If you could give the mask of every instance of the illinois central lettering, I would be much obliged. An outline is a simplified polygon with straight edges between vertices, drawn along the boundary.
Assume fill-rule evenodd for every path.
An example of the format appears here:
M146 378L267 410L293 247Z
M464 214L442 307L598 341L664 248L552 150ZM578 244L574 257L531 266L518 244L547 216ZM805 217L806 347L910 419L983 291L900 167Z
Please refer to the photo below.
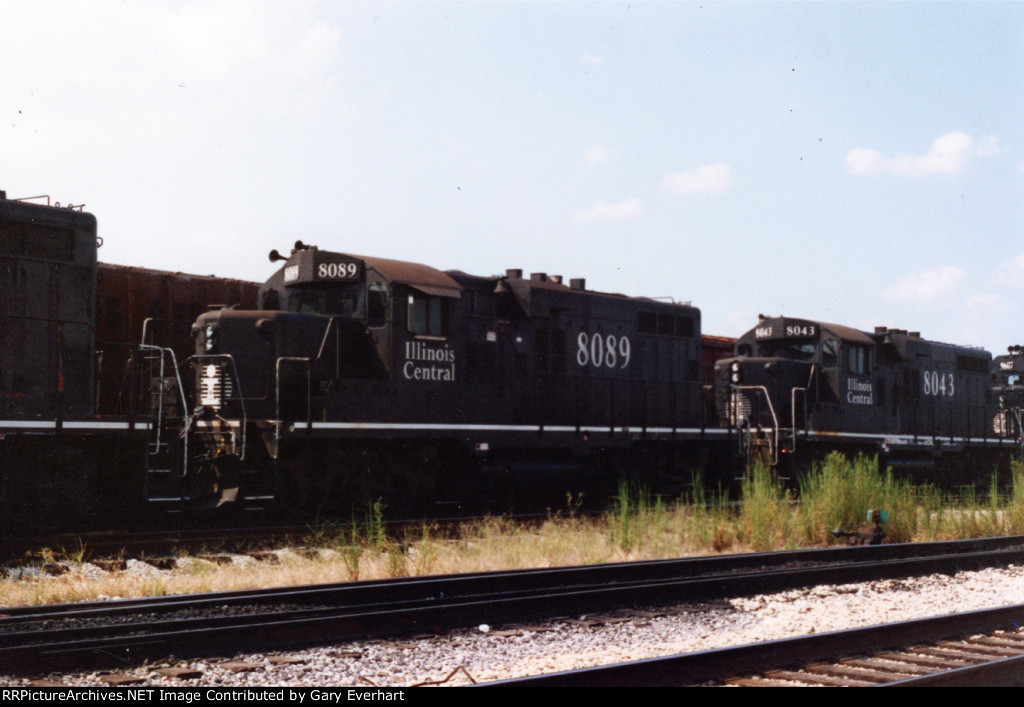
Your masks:
M848 378L848 391L846 397L846 401L851 404L871 405L874 404L873 393L873 387L871 383L858 380L854 378Z
M409 380L434 381L455 381L456 358L455 352L450 349L446 343L443 347L433 347L418 341L411 341L405 343L405 362L402 369L404 377Z

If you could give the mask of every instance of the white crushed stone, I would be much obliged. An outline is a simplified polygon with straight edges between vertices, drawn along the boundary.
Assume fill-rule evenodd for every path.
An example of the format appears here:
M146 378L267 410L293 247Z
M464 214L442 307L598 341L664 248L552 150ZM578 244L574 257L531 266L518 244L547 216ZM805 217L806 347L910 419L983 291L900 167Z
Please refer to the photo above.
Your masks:
M101 579L107 576L108 572L102 568L94 564L88 562L84 562L79 565L72 568L72 572L82 579L92 581Z
M135 559L127 559L126 566L124 572L130 574L142 577L156 578L170 575L170 570L162 570L148 563Z
M483 624L468 630L427 637L389 641L353 642L329 647L269 655L238 655L231 659L253 664L253 668L237 673L216 661L192 661L174 664L199 669L203 675L194 681L166 678L153 671L167 664L151 665L124 672L142 678L143 684L165 686L408 686L428 682L455 685L542 673L715 648L1020 603L1024 600L1024 568L1014 567L908 579L822 586L733 599L708 605L685 604L653 610L654 616L639 616L627 621L608 621L613 615L565 618L522 627ZM48 679L75 685L103 685L96 672L71 675L49 674ZM28 680L0 677L0 686L25 685Z

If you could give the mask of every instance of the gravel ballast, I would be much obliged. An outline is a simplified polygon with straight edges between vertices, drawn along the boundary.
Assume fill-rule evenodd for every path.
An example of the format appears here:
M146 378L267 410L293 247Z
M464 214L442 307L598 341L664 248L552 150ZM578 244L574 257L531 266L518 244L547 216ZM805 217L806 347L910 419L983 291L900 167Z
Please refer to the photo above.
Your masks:
M286 653L233 656L223 660L200 660L153 664L119 672L116 676L95 672L64 675L55 673L33 677L68 685L97 686L124 683L155 686L381 686L402 687L420 684L460 685L743 644L1020 603L1024 601L1024 567L1011 567L956 574L817 587L731 599L711 604L689 604L587 616L571 616L526 626L487 626L437 635L386 641L356 642ZM29 685L31 680L0 675L0 686ZM170 667L191 669L184 677L175 677L159 670Z

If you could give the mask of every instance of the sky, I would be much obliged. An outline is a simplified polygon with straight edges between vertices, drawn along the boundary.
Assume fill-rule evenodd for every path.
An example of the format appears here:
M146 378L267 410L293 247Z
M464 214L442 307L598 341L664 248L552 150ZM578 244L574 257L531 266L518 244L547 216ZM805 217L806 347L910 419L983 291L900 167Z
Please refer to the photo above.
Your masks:
M998 355L1024 338L1024 2L477 2L358 2L278 0L0 0L0 187L11 198L48 194L62 204L83 204L99 221L102 262L263 281L275 271L266 254L301 240L328 250L411 261L485 276L513 269L585 278L590 289L691 302L702 310L704 333L735 337L756 326L758 314L801 317L872 330L878 325L918 331L928 339L983 347Z

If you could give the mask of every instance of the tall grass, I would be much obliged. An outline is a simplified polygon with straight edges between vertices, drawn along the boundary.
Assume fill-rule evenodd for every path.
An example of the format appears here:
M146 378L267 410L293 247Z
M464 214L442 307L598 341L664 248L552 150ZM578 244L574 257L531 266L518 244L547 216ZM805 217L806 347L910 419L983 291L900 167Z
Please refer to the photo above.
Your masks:
M738 538L755 550L761 551L791 546L795 542L796 519L790 502L792 498L782 482L768 466L758 463L744 477L741 488L742 504L738 519Z
M283 553L277 566L243 567L181 563L178 570L155 577L112 575L98 583L88 579L82 552L71 549L63 555L71 571L51 580L0 579L0 607L112 596L137 596L401 576L599 563L626 560L823 545L837 542L830 532L835 527L850 531L866 524L866 512L873 508L889 511L890 521L885 527L889 540L912 541L1024 533L1024 464L1013 464L1010 484L1001 490L994 477L982 494L969 487L954 495L928 484L914 485L878 468L877 459L831 455L800 476L797 489L787 488L768 467L755 468L743 479L739 502L720 489L709 491L695 474L686 496L671 504L640 487L623 485L611 510L600 517L551 515L546 521L525 526L503 516L464 523L457 532L441 532L428 525L397 538L388 538L383 521L383 508L378 502L353 513L351 524L315 533L305 541L323 548L319 553Z
M885 529L889 540L900 542L909 541L914 535L917 522L917 500L915 488L908 482L895 479L890 468L880 473L876 457L859 456L851 461L840 453L831 453L800 478L800 508L806 542L810 544L825 544L831 541L831 529L854 530L867 524L867 511L873 509L888 510L890 521Z
M1014 461L1011 466L1012 490L1007 501L1006 519L1009 532L1013 534L1024 533L1024 463Z
M645 486L621 482L612 503L612 509L608 515L608 537L611 545L624 552L628 553L640 547L659 546L668 529L670 510L663 499L652 494Z
M694 473L692 477L689 494L682 499L681 510L689 517L682 521L685 545L694 547L694 552L709 548L716 553L725 552L735 547L739 540L737 536L735 518L733 507L727 501L728 495L720 488L709 497L701 475Z

